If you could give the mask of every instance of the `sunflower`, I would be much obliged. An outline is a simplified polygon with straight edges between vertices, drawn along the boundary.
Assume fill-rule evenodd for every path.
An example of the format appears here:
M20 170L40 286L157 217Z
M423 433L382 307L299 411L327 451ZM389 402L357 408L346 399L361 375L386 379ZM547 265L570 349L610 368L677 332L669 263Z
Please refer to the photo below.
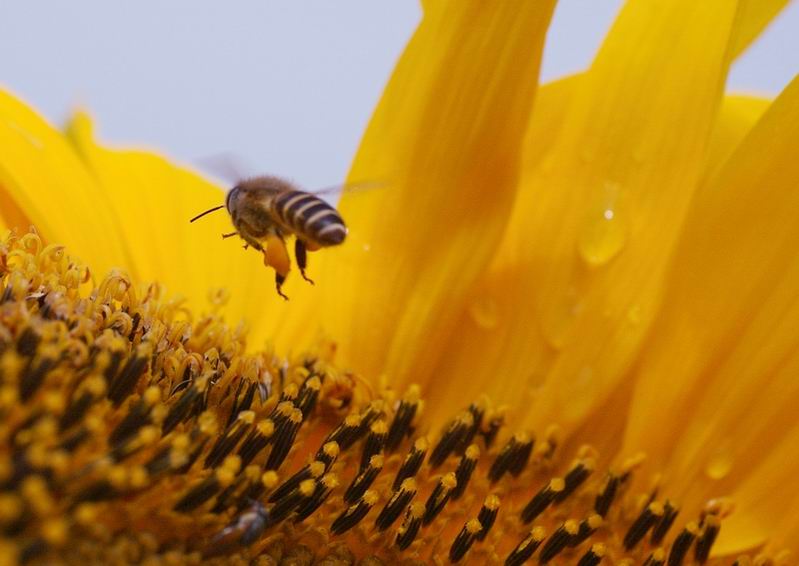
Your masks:
M78 112L62 134L11 94L0 93L0 219L7 230L0 246L0 552L4 563L177 563L336 564L462 563L621 564L793 564L799 532L798 310L799 270L799 80L773 101L723 93L727 68L780 10L785 1L629 0L588 71L539 88L537 76L553 2L425 2L424 16L388 84L352 166L351 181L378 181L386 187L343 197L339 210L352 228L346 244L311 256L313 288L294 274L284 286L290 302L276 297L270 275L253 254L218 237L231 229L222 215L191 226L187 219L225 199L222 189L150 152L108 149L95 141L89 117Z

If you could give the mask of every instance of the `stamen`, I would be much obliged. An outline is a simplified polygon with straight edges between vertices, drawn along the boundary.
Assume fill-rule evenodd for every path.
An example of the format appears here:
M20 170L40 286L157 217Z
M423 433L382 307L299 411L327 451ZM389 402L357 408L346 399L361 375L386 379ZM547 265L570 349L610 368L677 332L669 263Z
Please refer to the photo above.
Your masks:
M555 500L556 495L564 490L565 486L565 481L561 478L554 478L535 495L525 507L522 512L521 516L523 523L529 523L545 511L548 506Z
M579 523L578 531L569 542L569 547L575 547L587 540L603 523L603 519L599 514L595 514L583 520Z
M482 530L476 534L477 538L481 541L485 539L495 522L499 511L500 501L499 497L493 494L487 496L478 514L478 520L482 526Z
M371 457L367 466L361 469L345 492L344 501L350 505L356 502L365 492L371 485L377 477L383 467L384 459L380 453Z
M576 521L570 520L562 524L547 540L543 547L539 556L539 563L546 564L568 546L569 542L578 533L579 527Z
M664 506L657 502L653 502L645 507L630 527L624 538L623 545L628 551L635 547L643 538L646 534L664 515Z
M297 398L295 405L299 408L303 415L303 420L306 420L313 410L316 405L321 389L321 381L319 377L314 375L305 380Z
M268 501L273 503L287 496L290 492L294 490L304 481L308 479L315 479L321 477L325 470L325 466L323 462L319 461L314 461L302 468L289 478L274 491L270 496Z
M340 535L357 525L368 513L378 500L377 492L368 490L358 502L348 508L334 520L331 526L331 531L333 534Z
M325 442L321 448L317 451L315 459L324 463L325 465L325 470L328 471L336 460L340 452L340 449L338 443L334 441Z
M288 419L284 420L282 424L278 426L276 431L272 449L265 464L265 469L272 470L278 469L289 452L299 429L302 423L302 414L300 410L295 408Z
M579 487L589 476L593 471L595 467L595 461L589 458L575 461L570 469L564 477L564 489L556 494L554 498L554 503L561 503Z
M505 561L505 566L519 566L528 561L546 538L545 530L539 526L533 528L530 532L513 550Z
M335 473L327 473L317 482L313 494L304 502L300 504L296 511L295 522L297 523L306 519L314 513L328 498L339 484L338 478Z
M383 531L387 529L393 524L417 493L417 487L416 482L413 478L409 478L403 481L399 489L395 491L378 516L375 523L378 530Z
M215 443L205 459L204 464L205 469L215 467L230 453L249 430L255 418L255 413L251 411L245 411L240 413L236 420Z
M475 519L471 519L463 527L450 548L449 554L449 558L452 563L458 563L470 548L480 532L483 528L479 520Z
M473 472L477 465L477 461L480 455L479 447L475 444L471 444L466 450L459 463L455 473L457 482L457 486L452 490L451 497L452 500L457 500L465 491Z
M668 557L668 566L679 566L683 563L690 548L697 536L699 531L698 525L694 522L689 522L677 536L672 544Z
M664 510L663 515L657 524L653 529L651 539L651 544L654 546L658 545L662 542L675 520L680 510L672 504L669 500L666 500L664 504Z
M598 543L592 546L580 559L577 564L577 566L596 566L600 563L606 552L606 548L604 544Z
M388 435L388 430L384 420L376 420L371 426L365 442L362 454L360 466L361 470L368 466L372 457L382 452Z
M533 447L533 439L529 437L526 433L518 433L510 438L498 455L491 467L488 475L489 479L493 484L499 481L506 472L510 472L513 476L518 476L527 464Z
M663 566L665 562L665 551L661 548L656 548L648 557L644 563L644 566Z
M392 486L393 491L399 490L400 486L406 479L414 477L418 472L424 460L428 447L428 441L424 436L415 441L415 443L399 468Z
M248 465L260 452L268 446L272 439L275 430L274 423L268 418L260 421L243 442L238 452L244 466Z
M446 459L451 454L458 448L463 439L465 439L474 423L473 416L468 412L464 412L449 424L431 453L429 460L429 465L434 469L440 466Z
M389 429L385 447L388 452L392 452L398 448L403 439L411 434L413 421L417 413L420 403L420 393L419 386L414 384L409 387L408 391L395 410L395 414Z
M611 472L607 477L605 485L601 492L597 496L595 500L594 507L595 512L604 518L606 516L611 506L621 482L621 478Z
M438 482L425 504L425 513L423 519L423 524L426 525L433 521L445 506L450 497L451 491L457 486L457 481L454 473L450 472L442 477Z
M711 549L719 533L720 527L720 519L714 515L709 515L705 520L701 534L696 542L694 555L696 560L699 564L703 564L708 560Z
M268 524L271 526L279 523L285 519L289 514L310 498L312 497L316 489L316 481L311 479L303 481L283 497L274 503L274 504L269 510Z
M325 442L337 442L341 450L345 451L358 440L363 418L358 414L349 414L341 424L328 435Z
M426 511L424 505L418 502L414 502L410 507L406 513L402 526L398 529L395 542L400 550L404 550L409 547L416 537L422 524L423 517Z

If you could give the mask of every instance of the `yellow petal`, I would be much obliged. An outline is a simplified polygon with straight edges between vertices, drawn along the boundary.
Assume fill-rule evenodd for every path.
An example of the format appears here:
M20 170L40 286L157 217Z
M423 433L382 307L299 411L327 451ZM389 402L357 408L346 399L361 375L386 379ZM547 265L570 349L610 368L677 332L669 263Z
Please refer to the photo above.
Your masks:
M706 178L716 173L733 152L744 137L769 106L771 101L760 97L736 95L724 97L719 118L716 123L710 141L710 147L704 173Z
M371 376L383 371L398 379L419 380L439 355L444 338L453 331L454 316L465 293L486 264L503 231L515 192L521 144L534 95L544 36L554 1L524 3L461 1L431 5L399 63L368 128L350 174L350 181L387 181L385 188L344 198L340 207L351 231L344 246L324 253L326 268L319 279L336 280L336 286L323 289L327 299L319 306L328 331L340 340L345 360Z
M739 19L741 23L737 27L737 31L731 47L732 58L736 58L748 48L774 19L788 4L789 0L751 0L741 3Z
M485 287L477 289L472 310L465 315L451 344L454 351L464 342L466 364L449 359L441 366L441 399L471 394L468 383L488 383L491 394L505 400L523 400L530 423L537 426L556 420L567 427L576 424L604 400L627 371L647 331L658 301L668 256L705 164L710 134L717 112L728 64L729 41L736 24L736 5L726 0L697 3L690 0L664 2L628 1L591 69L577 81L565 122L549 140L552 146L525 175L501 254ZM492 312L491 324L486 324L481 312ZM453 376L444 365L457 368Z
M189 219L204 210L225 202L223 191L190 171L170 163L160 156L144 151L108 150L95 142L89 117L78 113L68 127L69 137L107 197L105 215L114 219L121 240L130 244L131 258L123 267L134 272L140 281L156 280L164 285L170 293L183 295L194 310L207 310L212 291L223 288L231 291L229 303L224 312L232 324L244 318L254 331L250 334L251 343L258 348L273 331L275 322L269 316L269 308L283 302L275 293L273 271L264 267L262 256L254 250L243 250L239 238L222 239L220 234L233 231L228 214L223 210L190 225Z
M92 177L59 132L53 128L22 102L7 93L0 91L0 195L1 213L6 226L26 232L32 223L46 240L67 245L74 254L86 261L91 261L93 268L103 272L124 262L128 256L112 218L106 213L107 200Z
M770 486L775 474L759 475L755 466L780 453L780 467L799 472L796 444L786 451L770 453L773 445L782 441L795 424L795 408L799 400L799 389L795 377L799 364L795 353L799 347L799 304L796 300L799 278L799 168L795 155L799 144L799 79L795 79L774 103L722 169L698 195L675 255L670 287L650 345L642 358L624 446L630 452L645 446L654 467L667 465L674 479L695 476L702 472L718 479L711 487L725 492L744 482L736 490L744 508L738 511L747 517L756 510L752 503L761 500L757 517L764 533L777 521L776 510L797 488L795 482L778 492Z

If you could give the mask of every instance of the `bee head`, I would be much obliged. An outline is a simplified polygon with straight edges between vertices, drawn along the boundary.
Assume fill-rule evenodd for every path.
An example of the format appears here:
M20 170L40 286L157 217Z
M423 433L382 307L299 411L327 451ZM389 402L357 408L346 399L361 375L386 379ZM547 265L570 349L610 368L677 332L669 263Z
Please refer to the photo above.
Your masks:
M225 205L227 210L231 215L233 211L232 208L236 206L236 200L238 196L241 189L240 185L236 185L230 190L226 196Z

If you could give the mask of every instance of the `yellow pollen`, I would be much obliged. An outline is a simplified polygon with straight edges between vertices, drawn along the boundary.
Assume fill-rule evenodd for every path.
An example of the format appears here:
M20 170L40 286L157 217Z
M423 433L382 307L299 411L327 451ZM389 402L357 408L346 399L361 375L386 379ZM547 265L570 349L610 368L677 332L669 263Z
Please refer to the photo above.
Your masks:
M279 478L276 472L272 471L268 471L263 473L260 480L262 485L266 488L271 490L277 486L279 481Z
M401 483L400 490L408 492L413 492L417 490L417 481L413 478L407 478Z
M472 534L476 534L482 530L482 524L476 519L472 519L467 522L465 526L467 531Z
M325 463L320 461L314 461L309 465L309 469L311 476L315 478L321 476L325 471Z
M479 447L475 444L471 444L467 448L465 452L466 457L472 460L478 459L480 455L480 451Z
M487 496L483 504L487 509L492 510L497 510L500 506L500 499L496 494L492 494Z
M371 506L377 502L379 498L377 492L373 490L367 490L364 494L362 498L364 502Z
M457 481L455 473L451 472L444 475L441 480L442 485L447 489L450 490L454 489L457 485Z
M258 431L262 436L267 437L271 437L274 433L274 422L270 419L264 419L256 425Z
M305 480L300 483L300 492L306 497L310 496L313 492L316 486L316 480Z

